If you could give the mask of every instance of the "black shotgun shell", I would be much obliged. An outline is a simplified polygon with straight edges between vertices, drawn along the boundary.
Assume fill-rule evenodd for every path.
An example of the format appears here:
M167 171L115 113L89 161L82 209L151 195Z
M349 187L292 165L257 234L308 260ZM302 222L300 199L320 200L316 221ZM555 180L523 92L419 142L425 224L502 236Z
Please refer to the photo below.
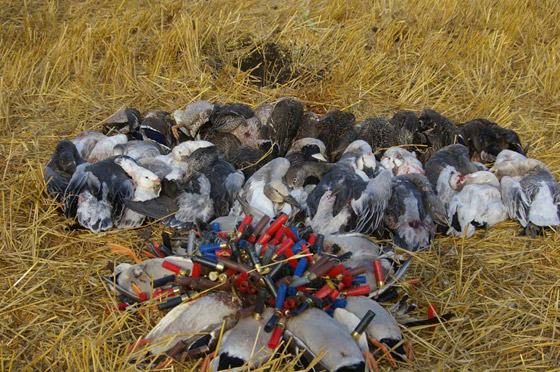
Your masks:
M352 333L353 338L358 339L361 335L364 332L371 322L376 315L372 310L368 310L368 311L365 315L360 321Z
M280 318L280 313L277 311L275 311L273 315L271 317L266 324L264 328L265 332L270 333L276 326Z
M174 281L176 277L176 275L169 275L167 276L153 280L153 288L157 288L167 284L168 283Z

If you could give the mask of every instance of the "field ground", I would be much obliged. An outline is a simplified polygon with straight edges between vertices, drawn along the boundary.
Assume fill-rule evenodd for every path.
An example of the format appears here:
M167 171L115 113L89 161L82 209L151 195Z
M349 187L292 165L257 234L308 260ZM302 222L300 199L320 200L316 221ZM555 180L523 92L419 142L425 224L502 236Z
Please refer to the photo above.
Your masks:
M42 169L59 139L69 138L85 129L101 129L104 120L121 107L137 107L143 113L156 109L172 111L198 99L243 102L254 105L288 95L300 98L308 108L320 113L337 108L352 111L359 120L374 116L389 116L397 110L431 107L458 123L483 116L519 132L523 142L532 144L529 155L545 162L556 176L560 176L560 1L481 0L325 1L304 0L262 1L207 0L203 1L0 0L0 201L0 364L3 370L110 371L134 369L125 356L126 347L156 324L159 315L149 311L142 316L122 313L106 315L103 309L113 301L98 275L107 274L107 261L128 259L110 255L105 244L112 241L139 250L145 243L137 237L138 231L114 231L97 235L68 229L70 222L61 217L56 205L43 196ZM416 329L404 331L415 346L417 361L399 364L397 371L558 370L560 351L558 336L560 257L560 236L554 232L537 239L516 236L520 226L508 221L491 230L488 235L467 240L439 237L430 250L418 254L407 277L422 279L420 284L406 289L419 306L418 316L424 316L428 303L435 304L440 312L454 312L458 317L438 329ZM392 369L386 361L380 361L382 369ZM280 363L278 369L291 369L290 364ZM200 362L183 367L197 370Z

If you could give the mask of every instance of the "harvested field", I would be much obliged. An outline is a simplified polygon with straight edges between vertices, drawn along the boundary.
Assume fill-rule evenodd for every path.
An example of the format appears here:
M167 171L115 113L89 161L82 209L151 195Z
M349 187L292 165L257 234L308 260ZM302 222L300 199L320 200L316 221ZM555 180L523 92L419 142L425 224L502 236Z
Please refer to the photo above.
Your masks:
M0 8L0 203L0 365L3 371L51 370L134 371L126 347L151 329L161 315L147 308L144 313L104 313L115 301L99 276L108 274L107 263L131 258L112 255L106 245L111 242L141 250L147 243L137 236L145 229L94 234L83 230L73 230L52 199L46 197L42 170L59 139L67 139L86 129L101 130L104 122L119 108L136 107L143 113L157 109L172 111L198 99L243 102L253 106L293 95L318 114L335 108L351 111L359 120L373 116L390 116L399 109L419 110L429 106L459 124L482 116L518 132L524 144L530 142L529 156L544 161L558 180L560 173L560 1L384 0L379 2L330 0L238 1L220 0L102 1L30 0L19 2L2 0ZM381 369L406 371L559 370L560 234L552 232L536 239L517 236L521 226L509 220L468 240L439 236L429 251L417 253L406 278L420 278L419 285L406 285L406 290L418 305L417 315L425 318L428 304L436 305L439 313L451 312L458 315L446 325L405 330L405 336L414 343L417 360L392 367L381 359ZM168 370L198 370L202 361L181 366L175 363ZM294 369L292 362L277 360L274 370ZM155 239L161 231L161 224L152 226Z

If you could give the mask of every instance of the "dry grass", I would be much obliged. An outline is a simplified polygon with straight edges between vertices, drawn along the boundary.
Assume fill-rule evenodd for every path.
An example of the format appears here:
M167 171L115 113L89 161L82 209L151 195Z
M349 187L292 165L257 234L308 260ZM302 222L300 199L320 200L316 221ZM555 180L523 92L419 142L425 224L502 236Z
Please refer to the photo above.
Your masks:
M198 98L239 101L254 105L286 95L296 96L317 113L340 107L354 112L359 119L429 106L459 122L483 116L518 131L524 141L533 145L530 155L547 163L554 174L560 175L560 144L558 140L560 105L560 1L474 0L342 1L287 0L277 1L99 1L1 1L0 11L0 165L1 178L0 247L0 362L3 370L133 370L124 353L127 344L148 331L159 317L151 311L141 315L122 313L106 316L103 309L113 301L99 278L111 257L104 245L107 241L140 248L137 231L102 233L72 232L51 201L43 197L42 169L58 139L69 137L85 129L100 129L104 120L120 107L133 106L143 111L154 109L175 110ZM405 331L416 347L417 362L398 365L403 370L558 370L560 351L558 335L560 259L560 238L556 233L536 240L514 236L519 226L509 221L490 231L489 236L470 239L439 238L430 251L419 254L408 276L422 278L421 284L407 289L425 312L428 302L459 316L443 328ZM240 62L256 48L274 44L287 59L273 67L261 87ZM284 83L268 84L277 74Z

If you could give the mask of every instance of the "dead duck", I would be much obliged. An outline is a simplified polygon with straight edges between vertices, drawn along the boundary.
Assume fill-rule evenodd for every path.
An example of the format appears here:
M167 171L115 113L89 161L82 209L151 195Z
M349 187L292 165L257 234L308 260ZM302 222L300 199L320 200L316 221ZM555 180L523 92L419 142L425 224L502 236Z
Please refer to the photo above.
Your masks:
M404 128L395 126L392 122L385 118L370 118L356 124L351 133L341 140L338 149L335 153L340 152L340 149L355 140L363 140L370 144L372 148L376 150L381 149L385 149L393 146L404 145L413 143L413 134Z
M500 191L500 183L495 175L487 171L478 171L465 176L461 185L461 190L452 199L449 206L449 219L451 223L450 233L468 238L472 236L477 226L484 226L488 228L498 223L506 220L508 216L506 208L503 203Z
M259 168L278 157L279 151L279 147L270 140L261 140L238 148L230 154L227 154L227 160L244 173L246 179L249 179Z
M519 153L525 155L527 150L522 147L519 137L515 131L504 128L495 123L485 119L476 119L468 122L461 126L460 130L467 146L469 147L471 157L474 157L476 161L494 162L498 154L503 150L508 149Z
M170 151L176 142L176 141L173 135L172 128L176 123L168 112L162 111L153 111L148 113L138 128L139 137L135 139L141 139L145 141L151 141L156 143L166 151Z
M267 125L269 119L274 109L275 104L267 103L261 103L254 111L254 117L258 118L260 122L264 125Z
M64 210L66 218L77 218L80 225L94 232L104 231L109 229L122 218L125 211L125 201L133 199L134 189L132 181L122 167L115 163L113 159L107 159L93 164L85 163L78 166L65 191L64 198Z
M226 105L222 105L215 102L213 111L209 118L212 130L220 132L230 133L241 125L247 125L246 120L254 116L253 110L245 104L237 103Z
M214 109L214 105L210 102L201 100L188 104L184 110L175 110L173 113L173 117L176 123L171 129L176 140L180 140L179 131L182 131L193 139L199 139L197 136L199 130L208 120Z
M503 201L511 218L519 222L525 229L525 234L534 237L545 227L555 227L560 225L560 185L548 169L545 164L535 159L531 159L510 150L503 150L498 156L494 165L490 170L500 178L501 193Z
M44 178L48 194L60 202L68 184L77 167L85 162L76 147L71 141L63 140L58 143L52 156L44 169Z
M133 108L127 108L118 111L110 117L104 126L104 133L106 134L115 132L125 134L132 134L137 131L139 127L142 120L141 114L137 109Z
M418 144L424 145L426 147L418 147L419 156L420 160L424 163L437 151L447 146L455 143L465 145L464 140L457 126L451 120L431 109L427 108L422 111L419 116L419 131L416 136Z
M366 363L363 355L357 344L355 343L346 327L332 318L323 311L315 308L312 308L297 316L289 318L286 324L286 329L284 333L284 338L289 344L289 348L293 349L295 355L299 355L303 351L303 358L310 362L316 358L321 352L325 353L318 363L316 367L330 371L366 371Z
M303 106L301 102L295 98L289 97L284 97L277 101L271 114L266 124L270 129L271 138L275 140L279 147L279 156L285 156L295 138L301 123L303 114Z
M312 121L304 128L306 137L312 137L317 138L324 142L331 161L338 160L339 154L337 154L335 150L340 147L340 139L343 138L349 134L353 130L355 123L355 118L353 114L348 112L344 112L339 110L334 110L326 114L317 121ZM348 144L359 138L352 138L347 142ZM346 147L346 146L341 147L343 151Z

